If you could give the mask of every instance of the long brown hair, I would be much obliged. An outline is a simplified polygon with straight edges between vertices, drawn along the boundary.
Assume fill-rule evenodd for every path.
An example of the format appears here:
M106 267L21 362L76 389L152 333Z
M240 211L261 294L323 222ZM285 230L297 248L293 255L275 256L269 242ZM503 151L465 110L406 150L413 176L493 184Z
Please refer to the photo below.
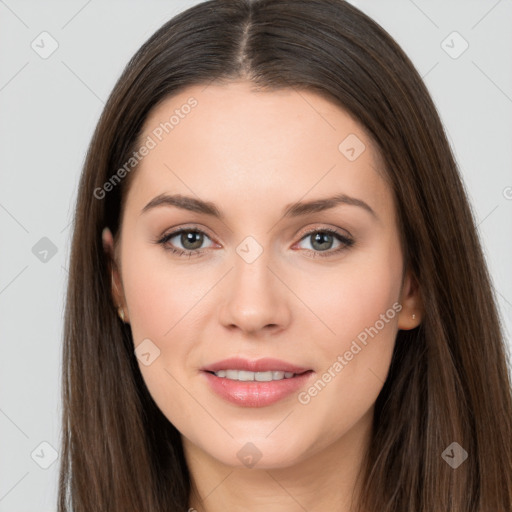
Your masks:
M107 225L116 235L129 180L122 180L101 198L97 192L130 158L149 112L157 103L188 86L244 78L263 90L290 88L314 91L330 98L355 117L373 137L385 160L385 174L394 193L405 262L419 282L425 313L419 328L398 332L390 372L375 405L373 432L362 475L361 510L385 512L510 512L512 508L512 402L503 331L475 223L458 170L438 114L426 88L414 66L390 35L361 11L341 0L210 0L186 10L162 26L131 59L109 97L89 147L79 186L70 261L64 334L62 396L63 408L59 511L155 512L187 509L191 483L179 433L153 402L139 371L129 326L119 321L112 299L109 263L101 244L102 229ZM441 454L455 441L469 454L467 460L454 470Z

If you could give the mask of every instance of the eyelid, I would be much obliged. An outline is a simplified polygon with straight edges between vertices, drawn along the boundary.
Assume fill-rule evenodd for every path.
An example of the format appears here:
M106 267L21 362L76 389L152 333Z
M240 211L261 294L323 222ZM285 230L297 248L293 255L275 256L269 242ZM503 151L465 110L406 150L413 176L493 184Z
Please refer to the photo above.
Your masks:
M301 250L309 254L308 258L317 258L317 257L329 259L342 254L355 245L356 241L349 232L340 228L321 226L316 226L304 231L299 239L292 248L299 244L309 236L315 233L330 233L338 242L340 246L334 250L318 251L306 248ZM197 225L182 225L175 228L168 233L163 235L158 239L153 242L162 246L167 251L180 258L189 257L187 258L199 257L208 252L209 247L197 249L181 249L177 247L168 245L169 240L185 232L192 232L199 233L210 239L216 245L215 239L209 235L208 230ZM339 231L345 231L349 236L344 235Z
M210 239L214 244L219 244L215 241L215 237L211 236L206 228L198 225L181 225L178 227L172 228L167 232L158 237L154 242L162 244L167 243L170 239L175 237L179 235L183 232L196 232L204 235ZM203 249L192 250L192 252L197 253L202 252L209 248L201 248ZM177 250L189 251L185 249L179 249Z
M211 239L215 239L215 238L206 227L198 224L192 224L190 225L186 224L184 225L179 225L165 230L163 234L158 237L158 239L166 238L170 235L175 236L183 231L187 231L198 232L203 234L207 236Z
M312 233L320 231L330 232L352 240L355 239L348 230L340 228L323 225L318 225L308 229L302 233L300 240L301 240L306 236Z
M187 231L198 232L205 235L216 244L215 239L210 233L208 229L203 226L196 224L189 225L185 224L175 228L171 228L168 232L159 236L156 242L160 242L164 239L169 239L182 233L180 232ZM299 234L294 235L296 236L300 236L298 242L302 241L307 235L321 231L329 232L350 240L353 242L354 238L348 230L340 228L321 225L317 225L306 230Z
M293 248L308 238L311 234L320 233L328 233L339 242L339 247L323 251L316 251L312 249L301 249L315 257L326 258L335 257L350 249L356 244L356 240L348 231L337 228L322 226L316 226L305 231L296 243L291 247ZM344 230L346 234L340 233Z

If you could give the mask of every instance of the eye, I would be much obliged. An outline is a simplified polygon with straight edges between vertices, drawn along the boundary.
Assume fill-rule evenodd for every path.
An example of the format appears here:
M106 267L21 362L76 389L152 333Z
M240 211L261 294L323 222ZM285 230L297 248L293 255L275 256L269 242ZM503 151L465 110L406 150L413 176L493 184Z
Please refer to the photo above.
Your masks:
M318 256L325 257L331 256L347 249L351 247L356 242L351 238L344 235L334 229L326 228L310 230L301 240L310 240L310 248L304 249L312 253L314 257ZM335 249L331 250L334 245Z
M196 228L180 228L180 229L167 234L155 242L160 244L168 251L179 256L198 256L207 251L208 247L203 247L205 239L212 240L203 230ZM311 248L304 248L307 252L311 253L313 257L319 256L324 257L332 256L351 247L356 242L351 238L342 234L335 229L327 228L317 229L308 231L301 239L299 244L304 240L310 240L310 244Z
M165 249L181 256L189 256L202 254L204 252L202 246L205 240L205 238L210 239L206 233L198 229L190 229L182 228L164 236L156 242L163 245Z

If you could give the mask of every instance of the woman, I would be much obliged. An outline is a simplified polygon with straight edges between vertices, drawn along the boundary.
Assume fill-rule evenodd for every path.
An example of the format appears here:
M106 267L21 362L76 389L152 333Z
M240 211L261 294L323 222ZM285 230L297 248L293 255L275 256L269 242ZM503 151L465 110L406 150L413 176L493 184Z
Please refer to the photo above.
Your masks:
M59 510L87 511L251 510L422 511L512 511L512 399L501 325L470 207L436 109L410 60L384 30L356 8L340 0L212 0L186 10L159 29L132 58L108 100L89 148L80 184L72 243L63 358L63 439Z

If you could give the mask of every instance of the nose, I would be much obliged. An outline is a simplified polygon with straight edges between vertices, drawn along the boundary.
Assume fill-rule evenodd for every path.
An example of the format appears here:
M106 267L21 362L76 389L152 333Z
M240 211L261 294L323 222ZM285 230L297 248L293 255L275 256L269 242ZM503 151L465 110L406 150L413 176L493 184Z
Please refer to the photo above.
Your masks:
M222 289L223 296L219 312L221 324L227 329L233 331L238 330L245 334L253 336L264 335L268 333L276 333L286 329L291 319L290 301L290 293L283 281L287 281L280 274L279 270L270 262L266 250L254 261L249 263L242 258L236 255L233 269L228 275Z

